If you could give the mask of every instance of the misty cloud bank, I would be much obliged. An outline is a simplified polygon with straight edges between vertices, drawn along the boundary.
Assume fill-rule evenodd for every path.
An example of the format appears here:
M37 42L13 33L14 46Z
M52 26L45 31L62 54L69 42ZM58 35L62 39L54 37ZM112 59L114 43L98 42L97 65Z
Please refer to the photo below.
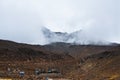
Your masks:
M0 39L4 39L11 40L24 43L39 44L47 44L53 42L64 42L75 43L73 42L85 44L103 42L116 42L120 43L120 0L19 0L21 1L15 0L0 0ZM44 34L43 27L40 26L44 26L49 29L47 32L49 35ZM63 32L61 33L54 33L56 32Z
M48 44L58 42L72 43L75 44L89 45L93 44L91 45L109 45L110 43L106 41L102 40L98 38L93 37L88 34L85 33L87 32L80 30L70 33L63 32L65 33L61 32L53 32L50 30L44 27L42 27L41 30L41 32L44 37L45 43L43 44Z

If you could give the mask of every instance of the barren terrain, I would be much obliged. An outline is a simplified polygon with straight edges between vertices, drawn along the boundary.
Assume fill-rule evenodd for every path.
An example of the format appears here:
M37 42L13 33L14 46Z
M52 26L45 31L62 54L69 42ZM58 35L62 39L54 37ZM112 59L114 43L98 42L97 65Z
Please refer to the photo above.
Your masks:
M6 78L19 79L24 80L22 79L29 80L39 80L47 76L47 77L56 78L64 78L72 80L120 80L120 46L119 44L103 45L80 45L64 43L54 43L47 45L42 46L40 45L31 45L27 44L19 43L14 42L5 40L0 40L0 78ZM43 71L41 74L37 75L35 74L35 70L38 69L42 69L44 70L44 74ZM24 71L25 73L23 77L21 77L19 73L20 71ZM55 69L59 72L48 72L49 69Z

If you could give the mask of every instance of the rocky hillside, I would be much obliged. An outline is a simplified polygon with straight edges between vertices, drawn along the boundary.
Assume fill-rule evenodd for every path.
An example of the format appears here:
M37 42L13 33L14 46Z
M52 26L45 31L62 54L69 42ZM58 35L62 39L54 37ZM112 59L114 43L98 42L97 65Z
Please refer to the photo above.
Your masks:
M8 60L13 61L15 60L16 62L16 60L19 61L36 60L42 60L40 59L49 60L51 59L52 60L59 60L67 58L71 58L69 59L73 58L69 55L65 54L58 54L50 52L44 50L43 46L37 46L25 44L22 44L14 42L8 41L0 40L0 60L2 61L6 60L4 61L10 61Z
M26 71L29 71L28 75L32 74L31 73L34 69L39 67L44 68L55 67L59 68L62 75L62 77L67 78L73 80L120 80L120 46L119 44L103 45L80 45L65 43L54 43L47 45L42 46L40 45L33 45L18 43L10 41L4 40L0 40L0 70L5 70L8 66L14 68L17 66L18 67ZM22 64L22 68L21 66ZM11 65L8 65L9 64Z

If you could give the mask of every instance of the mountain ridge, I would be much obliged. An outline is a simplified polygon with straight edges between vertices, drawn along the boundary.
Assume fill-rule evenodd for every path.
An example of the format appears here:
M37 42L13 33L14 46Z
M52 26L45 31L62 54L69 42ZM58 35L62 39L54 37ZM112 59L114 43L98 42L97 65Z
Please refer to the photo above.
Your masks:
M42 32L44 37L47 43L48 41L48 44L58 42L71 43L85 45L91 45L89 44L94 45L92 44L97 45L109 45L110 43L110 42L102 40L99 40L93 37L86 34L83 30L79 30L71 33L63 32L54 32L50 30L45 27L43 27L41 28L41 32Z

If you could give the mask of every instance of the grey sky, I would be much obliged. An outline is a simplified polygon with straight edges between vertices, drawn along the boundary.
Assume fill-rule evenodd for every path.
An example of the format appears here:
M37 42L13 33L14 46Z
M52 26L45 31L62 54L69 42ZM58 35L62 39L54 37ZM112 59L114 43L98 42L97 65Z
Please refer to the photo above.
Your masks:
M41 26L44 26L53 31L68 32L73 32L82 29L82 32L83 30L85 34L91 37L99 38L103 40L115 42L119 42L120 44L120 0L0 0L0 38L3 39L7 39L20 42L32 43L36 43L40 44L44 42L45 42L44 36L42 35L40 30Z

